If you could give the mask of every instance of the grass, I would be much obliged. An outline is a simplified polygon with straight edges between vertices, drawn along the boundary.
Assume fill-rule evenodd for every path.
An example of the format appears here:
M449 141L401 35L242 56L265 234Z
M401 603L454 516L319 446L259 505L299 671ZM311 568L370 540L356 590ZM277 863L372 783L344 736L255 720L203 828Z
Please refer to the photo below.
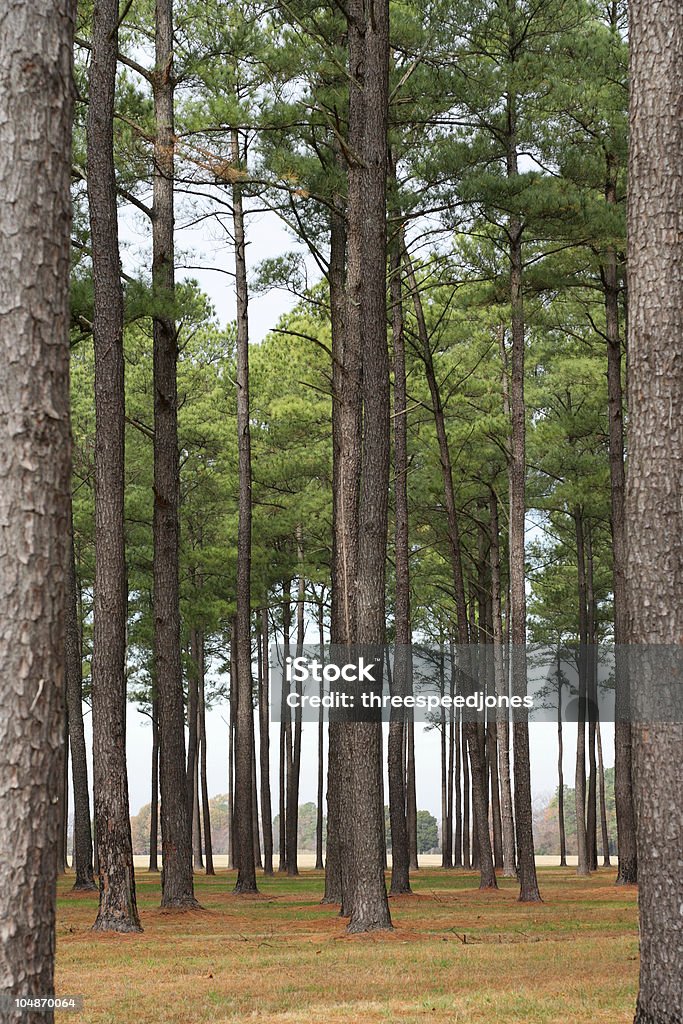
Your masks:
M249 1022L256 1024L415 1024L428 1021L445 1024L631 1024L637 987L638 949L635 889L614 887L614 872L604 869L587 879L578 879L573 869L541 868L539 874L544 904L519 905L515 880L500 879L499 893L479 893L474 873L423 868L414 878L415 895L390 900L394 931L350 937L335 909L321 904L323 874L309 870L292 880L282 876L259 880L261 897L233 897L234 872L221 871L215 878L196 876L196 890L203 912L170 913L159 911L159 877L137 872L138 901L144 932L138 936L91 933L97 905L96 895L71 893L69 875L59 880L56 993L85 996L85 1011L76 1019L99 1024L200 1024L204 1022Z

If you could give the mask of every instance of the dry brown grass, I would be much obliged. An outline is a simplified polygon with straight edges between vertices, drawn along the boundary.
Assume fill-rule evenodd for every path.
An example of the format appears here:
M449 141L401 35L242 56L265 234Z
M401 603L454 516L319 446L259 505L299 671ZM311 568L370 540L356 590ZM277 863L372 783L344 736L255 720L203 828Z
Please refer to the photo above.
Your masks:
M76 1019L99 1024L199 1024L203 1022L252 1022L266 1024L414 1024L428 1020L440 1024L631 1024L637 981L637 922L635 889L614 887L614 872L601 871L589 879L578 879L572 869L540 869L543 905L519 905L515 883L502 879L499 893L479 893L473 873L422 869L415 881L416 895L391 900L394 931L350 937L334 908L321 906L322 875L308 870L298 879L260 880L261 898L232 897L233 873L223 872L211 880L198 875L196 889L205 911L177 914L159 911L158 877L138 872L138 896L144 930L143 935L103 935L89 931L96 913L96 897L69 892L70 879L62 879L59 888L57 993L85 996L85 1012Z

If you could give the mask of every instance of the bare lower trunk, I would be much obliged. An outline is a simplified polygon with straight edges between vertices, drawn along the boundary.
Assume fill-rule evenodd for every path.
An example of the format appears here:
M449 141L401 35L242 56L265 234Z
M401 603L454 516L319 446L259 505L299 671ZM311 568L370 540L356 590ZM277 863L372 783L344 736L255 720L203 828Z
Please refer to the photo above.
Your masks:
M404 695L412 691L409 553L407 474L408 470L407 441L407 405L405 351L401 275L400 245L396 242L391 246L390 281L392 336L394 352L394 479L395 505L395 653L392 680L394 693ZM396 895L411 892L409 876L410 856L406 815L406 792L403 753L406 724L403 710L393 708L388 739L388 767L389 801L392 849L391 894Z
M69 730L72 758L72 772L74 795L74 850L75 890L92 890L96 888L93 875L93 855L86 747L83 719L82 694L82 660L80 631L78 618L77 586L73 534L73 523L71 518L70 539L66 575L67 606L65 659L66 695L69 719Z
M609 450L613 578L616 711L615 732L615 804L617 823L618 867L617 884L634 884L637 880L637 856L632 784L632 763L629 685L626 661L623 655L623 646L627 639L628 619L626 584L626 546L624 438L621 340L619 322L619 284L616 252L611 247L607 252L602 272L605 297L609 426ZM615 157L607 155L605 198L610 207L617 204L617 187L618 165Z
M586 721L588 661L585 566L583 521L581 510L577 509L575 513L578 577L579 625L579 686L576 765L575 776L575 801L577 844L577 875L589 875L588 849L586 823Z
M323 856L323 809L324 787L324 713L321 705L318 716L317 753L317 791L316 814L316 859L315 866L316 870L324 869ZM324 617L324 606L321 592L318 608L319 642L319 656L321 664L325 664ZM324 683L321 676L319 694L321 701L324 694Z
M262 646L259 703L259 742L261 801L261 809L264 855L263 863L264 874L268 876L273 874L273 842L270 776L270 727L269 704L269 656L268 611L265 607L261 610L261 640Z
M252 762L254 737L253 720L251 654L251 550L252 482L250 425L248 303L242 185L236 180L232 187L237 309L237 366L236 370L239 495L235 634L237 674L237 711L235 745L235 799L234 824L238 873L235 893L257 892L253 837ZM234 128L231 133L233 166L237 169L243 163L238 132Z
M599 793L603 867L611 866L606 806L605 781L602 746L600 728L599 722L596 722L596 729L598 769Z
M200 762L200 777L206 872L207 875L214 875L212 839L210 813L210 804L208 790L207 763L206 718L205 673L206 669L205 656L204 633L200 630L198 637L199 707L198 706L199 722Z
M162 861L162 907L184 909L198 906L194 896L192 862L192 807L188 799L185 752L182 666L180 649L179 564L179 476L177 369L178 343L173 306L175 299L174 248L174 89L173 66L173 0L156 0L155 37L155 67L153 89L156 136L154 145L152 275L157 312L154 318L154 518L154 660L159 713Z
M150 828L149 863L148 871L153 872L158 871L158 835L159 813L159 781L158 777L159 753L158 705L153 683L152 710L152 750L151 783Z
M75 4L61 0L37 4L20 1L4 6L0 20L0 176L4 201L0 205L0 250L4 267L0 280L0 325L2 456L0 460L0 522L2 526L2 557L0 561L0 604L3 613L0 640L0 840L0 988L5 996L53 996L59 787L63 762L64 660L70 476L68 325L72 72L71 57ZM5 1009L1 1018L8 1024L52 1024L52 1010L16 1011Z
M100 900L95 930L140 931L136 900L129 810L125 744L126 687L125 660L127 605L124 527L124 444L125 408L123 332L123 295L120 276L113 141L114 94L117 58L118 3L114 0L106 0L95 10L88 113L88 192L91 224L94 292L93 337L95 357L95 402L96 424L95 474L95 570L92 683L94 813L98 848Z

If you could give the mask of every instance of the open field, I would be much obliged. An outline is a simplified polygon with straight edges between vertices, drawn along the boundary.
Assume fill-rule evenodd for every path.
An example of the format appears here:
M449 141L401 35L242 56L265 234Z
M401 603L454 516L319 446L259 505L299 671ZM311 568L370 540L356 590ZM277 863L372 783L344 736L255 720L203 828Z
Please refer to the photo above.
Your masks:
M588 879L577 879L573 869L539 868L543 905L519 905L515 880L500 879L501 892L479 894L474 873L423 867L414 880L415 896L390 900L395 931L350 937L335 908L320 905L323 873L307 870L298 878L259 879L260 898L233 897L234 872L221 871L215 878L196 877L196 891L205 911L180 914L159 911L159 877L137 872L138 900L144 931L142 935L103 935L90 932L97 905L96 895L71 893L69 875L59 881L56 993L85 996L84 1013L61 1019L105 1024L199 1024L203 1022L254 1022L258 1024L414 1024L427 1021L447 1024L631 1024L637 988L638 946L635 888L615 888L613 871L603 869Z

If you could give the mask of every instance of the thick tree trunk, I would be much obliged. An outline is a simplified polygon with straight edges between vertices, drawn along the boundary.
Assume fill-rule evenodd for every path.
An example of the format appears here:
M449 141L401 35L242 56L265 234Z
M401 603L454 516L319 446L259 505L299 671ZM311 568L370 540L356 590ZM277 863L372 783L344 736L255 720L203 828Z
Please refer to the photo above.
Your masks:
M254 743L251 658L251 547L252 481L250 429L248 304L244 220L241 183L237 179L232 186L237 312L237 365L236 369L239 484L236 608L235 628L237 675L237 712L235 746L235 805L234 818L238 874L235 893L257 892L253 838L252 772L252 748ZM238 132L234 128L231 133L233 165L237 171L242 165Z
M20 1L4 6L0 23L0 189L0 250L4 267L0 279L0 419L3 439L0 466L0 519L1 527L0 590L2 629L0 636L0 922L0 991L16 996L54 995L56 845L59 822L58 798L63 760L64 661L70 482L69 394L70 141L73 99L71 53L76 4L63 0L37 4ZM5 1010L2 1022L44 1024L54 1021L52 1010L16 1011Z
M264 874L268 876L273 875L273 841L270 778L270 726L269 703L269 654L268 611L265 606L261 611L261 631L260 640L262 644L259 702L259 747L260 765L261 811L264 853Z
M398 240L391 245L390 274L391 317L394 358L394 478L395 524L395 651L392 681L394 693L404 695L412 691L411 654L410 585L407 476L408 470L407 439L407 404L404 326L401 279L401 255ZM406 813L405 773L403 755L406 724L404 709L392 709L388 740L388 768L389 802L392 849L392 863L390 893L396 895L411 892L409 876L410 858Z
M93 337L95 360L95 403L96 425L95 466L95 569L92 683L94 811L97 829L100 900L95 930L140 931L136 900L129 809L125 743L126 694L125 657L127 606L124 524L124 452L125 406L123 337L123 295L120 274L113 139L114 96L117 61L118 3L114 0L103 0L94 12L87 134L88 164L88 194L91 228L94 294Z
M69 550L66 571L66 592L67 596L65 661L66 693L72 761L72 772L74 796L74 850L75 890L92 890L96 888L93 873L93 854L87 760L83 718L82 695L82 655L78 611L75 555L73 537L73 521L70 514Z
M362 470L357 522L358 556L356 579L357 633L352 639L361 645L382 645L385 640L385 571L387 538L390 435L389 366L386 331L386 199L389 36L389 0L351 0L348 6L349 92L349 151L355 155L349 162L348 229L347 336L351 350L363 353L361 390L363 407L362 434ZM382 728L380 720L344 722L342 813L342 876L344 909L349 912L349 932L391 928L384 874L382 768Z
M174 308L174 89L173 66L173 0L156 0L155 25L155 66L153 85L155 125L152 239L152 276L156 307L153 325L154 347L154 499L153 525L154 545L154 657L159 716L162 859L162 907L183 909L199 906L194 898L192 860L192 806L188 799L185 752L182 666L180 648L179 565L179 473L177 375L178 347Z
M626 584L626 541L623 400L619 319L619 285L616 252L611 247L606 254L602 275L605 298L609 427L609 447L613 580L616 703L615 738L615 800L617 824L618 864L617 884L634 884L637 880L637 858L632 779L632 759L629 684L623 646L627 639L628 619ZM617 202L617 167L615 158L608 156L605 194L607 203L614 206Z
M631 79L629 197L629 461L626 508L627 524L627 590L630 627L627 638L632 644L673 645L678 667L683 626L683 477L680 470L683 457L683 376L683 275L681 269L680 211L683 206L683 127L680 114L680 84L683 77L683 7L675 0L662 0L655 8L641 0L632 0L630 10ZM680 862L683 845L683 724L651 721L640 703L640 693L662 687L662 678L648 678L647 658L641 658L633 733L634 788L637 834L640 929L640 983L636 1024L677 1024L683 1008L683 873ZM672 685L680 687L680 671Z

